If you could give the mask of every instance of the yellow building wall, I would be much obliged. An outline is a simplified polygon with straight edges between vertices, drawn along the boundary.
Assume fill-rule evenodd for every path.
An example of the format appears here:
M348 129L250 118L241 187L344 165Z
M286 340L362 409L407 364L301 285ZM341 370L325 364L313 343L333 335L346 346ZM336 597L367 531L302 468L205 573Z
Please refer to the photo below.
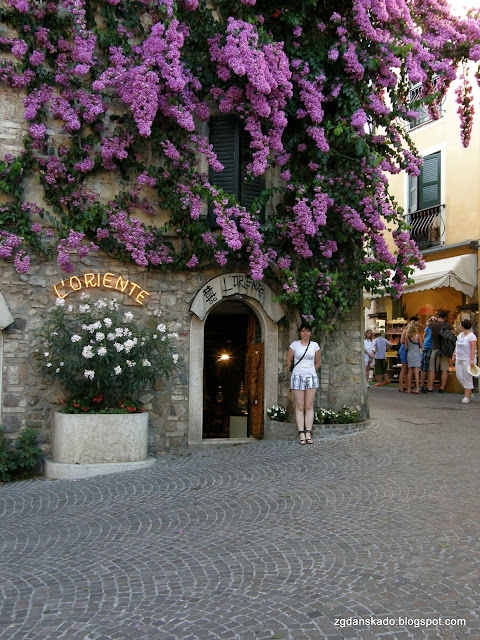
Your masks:
M480 181L479 177L480 141L480 128L479 115L475 114L471 139L468 149L462 146L460 136L460 121L453 85L450 89L443 105L443 115L438 121L430 122L410 131L411 138L422 156L441 150L442 191L441 202L444 206L445 229L444 244L448 246L470 240L480 239ZM390 191L399 205L408 213L408 176L403 172L389 178ZM476 83L472 72L471 77L473 88L474 104L480 104L480 90ZM389 238L389 246L393 250L393 241Z

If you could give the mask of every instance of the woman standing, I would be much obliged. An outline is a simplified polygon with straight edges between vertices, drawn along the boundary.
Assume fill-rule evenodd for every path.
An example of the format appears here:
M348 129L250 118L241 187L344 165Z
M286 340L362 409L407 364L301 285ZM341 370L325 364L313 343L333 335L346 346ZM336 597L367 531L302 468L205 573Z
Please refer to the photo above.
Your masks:
M311 340L311 326L306 323L302 323L299 329L299 340L293 342L289 348L287 358L287 365L292 372L291 381L291 388L294 394L296 422L299 438L299 443L302 445L314 443L311 432L312 432L314 415L313 404L316 390L319 386L317 371L321 364L321 357L319 344Z
M460 322L462 330L457 337L456 348L452 358L455 365L456 376L460 383L464 389L464 396L462 403L469 403L471 399L473 387L473 379L471 374L467 371L467 367L475 365L475 356L477 344L477 337L473 332L470 320L465 319Z
M407 393L419 394L419 370L421 363L421 355L420 350L423 344L423 337L421 333L421 327L419 323L415 321L409 323L406 329L405 339L405 345L407 352L408 375L407 380ZM413 374L415 378L415 390L411 392L411 385Z
M372 337L373 333L371 329L366 329L364 336L364 359L365 371L366 375L367 387L369 386L370 368L374 358L374 354L373 343Z
M399 341L398 358L401 365L401 368L399 376L399 392L407 392L408 370L408 365L406 343L406 331L408 325L406 326L402 333ZM418 316L410 316L409 323L418 321Z

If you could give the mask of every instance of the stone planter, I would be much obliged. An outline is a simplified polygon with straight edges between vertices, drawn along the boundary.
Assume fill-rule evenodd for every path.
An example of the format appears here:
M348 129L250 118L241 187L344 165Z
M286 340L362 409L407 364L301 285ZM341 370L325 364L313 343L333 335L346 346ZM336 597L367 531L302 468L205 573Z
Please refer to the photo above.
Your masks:
M51 459L45 460L45 477L50 478L80 478L148 467L155 463L155 458L148 458L148 412L134 414L75 414L55 413L53 419L51 446Z
M295 423L274 421L266 419L264 427L264 440L279 440L296 441L298 437L297 429ZM335 435L342 435L362 430L371 422L368 420L349 424L315 424L312 433L314 439L323 438Z

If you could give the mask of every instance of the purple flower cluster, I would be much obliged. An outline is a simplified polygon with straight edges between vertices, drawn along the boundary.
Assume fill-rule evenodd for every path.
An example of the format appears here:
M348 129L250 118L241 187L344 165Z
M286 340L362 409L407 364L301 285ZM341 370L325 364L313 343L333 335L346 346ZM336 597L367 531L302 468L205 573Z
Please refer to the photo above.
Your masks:
M142 266L166 264L170 263L174 260L169 253L169 249L161 243L158 245L155 241L154 233L146 229L145 225L135 218L130 216L124 210L120 210L116 213L112 211L109 215L109 226L113 236L125 249L135 263ZM105 233L97 229L97 237L101 234L103 238Z
M117 167L113 160L115 158L120 159L124 159L128 157L127 149L132 144L134 137L130 134L125 132L121 137L116 136L111 138L103 138L101 148L102 163L103 167L108 170L113 170Z
M28 124L25 163L19 156L20 174L32 165L40 176L49 198L67 214L100 206L97 195L82 183L97 170L116 170L118 163L131 182L106 208L108 224L85 234L98 239L106 250L121 249L140 266L174 263L193 269L208 258L223 266L229 258L248 260L253 279L260 279L273 263L287 294L296 300L304 278L305 259L314 258L319 274L311 279L320 298L337 295L333 264L348 273L339 236L364 249L365 271L380 282L394 270L394 288L399 291L409 263L420 263L419 255L387 193L386 174L404 170L412 176L418 175L421 162L398 121L412 116L408 90L412 83L422 83L421 102L427 100L431 117L438 117L438 107L457 73L462 57L480 61L480 19L451 17L444 0L353 0L351 11L322 16L318 5L318 24L303 22L292 2L257 16L256 0L218 4L218 14L195 13L199 0L140 0L127 18L126 0L107 0L107 11L117 19L99 39L88 26L94 23L84 0L32 3L22 0L6 0L13 19L0 44L7 55L0 68L0 81L24 90L24 117ZM285 201L262 228L259 212L250 212L210 184L201 172L207 164L215 173L224 170L199 123L209 119L208 92L221 113L237 115L249 140L251 157L246 170L256 178L272 167L284 181ZM27 272L30 258L20 246L43 243L41 224L29 220L39 212L22 210L27 223L24 239L6 230L0 234L0 257L13 258L16 270ZM177 254L162 243L162 230L141 223L138 214L153 216L163 203L172 208L172 230L189 236L189 244ZM81 258L97 248L81 233L59 225L58 262L67 273L73 271L72 252ZM470 141L473 112L472 90L465 73L456 92L464 146ZM385 220L401 229L393 235L398 255L393 256L384 241ZM205 199L211 200L219 230L208 231ZM7 180L16 159L5 159L1 178ZM226 15L225 4L237 9L242 19ZM198 47L198 67L190 69ZM57 31L63 19L69 30ZM30 7L35 20L25 19ZM382 128L372 134L368 124ZM205 33L217 35L205 42ZM116 43L107 52L105 42ZM206 19L200 30L195 22Z
M224 44L220 33L209 41L211 61L216 62L217 74L220 79L226 82L234 75L239 81L224 94L220 87L215 87L211 94L218 99L222 97L220 108L223 113L228 113L235 109L245 115L246 121L245 129L250 134L251 140L250 146L253 150L253 160L246 168L256 176L263 174L267 168L270 149L280 156L284 153L282 137L287 121L284 110L288 99L294 94L288 60L283 50L283 43L260 44L257 28L249 23L229 17ZM262 132L262 122L265 118L269 120L271 125L267 133ZM243 91L240 87L240 81L244 86Z
M474 107L474 101L472 93L472 88L465 73L461 76L461 83L455 90L457 102L459 106L457 111L460 117L461 126L460 127L460 132L462 144L465 148L468 147L470 141L473 123Z
M23 237L18 236L15 234L5 231L0 231L0 257L2 258L11 257L13 252L17 247L21 245L23 241Z
M71 261L71 254L75 252L79 258L85 258L92 250L97 251L99 247L91 242L87 244L84 242L85 234L81 232L70 230L67 238L62 239L57 246L58 255L57 256L57 262L64 273L73 273L74 269L74 266Z

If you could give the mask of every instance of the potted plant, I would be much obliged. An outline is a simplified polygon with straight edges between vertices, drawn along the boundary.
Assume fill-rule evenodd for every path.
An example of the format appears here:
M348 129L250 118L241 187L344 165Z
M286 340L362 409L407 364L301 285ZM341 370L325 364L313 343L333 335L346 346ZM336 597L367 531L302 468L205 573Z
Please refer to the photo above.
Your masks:
M81 294L79 302L70 304L59 298L38 335L42 345L35 353L43 375L60 383L66 393L63 409L54 413L53 419L51 460L46 460L45 471L47 477L76 477L145 466L147 460L148 436L148 413L142 410L139 395L157 381L170 375L178 359L172 348L172 340L179 336L174 332L168 333L166 325L159 322L160 310L150 314L150 326L143 326L130 310L124 312L116 298L109 299L101 298L91 301L89 294ZM78 465L85 465L81 471Z

